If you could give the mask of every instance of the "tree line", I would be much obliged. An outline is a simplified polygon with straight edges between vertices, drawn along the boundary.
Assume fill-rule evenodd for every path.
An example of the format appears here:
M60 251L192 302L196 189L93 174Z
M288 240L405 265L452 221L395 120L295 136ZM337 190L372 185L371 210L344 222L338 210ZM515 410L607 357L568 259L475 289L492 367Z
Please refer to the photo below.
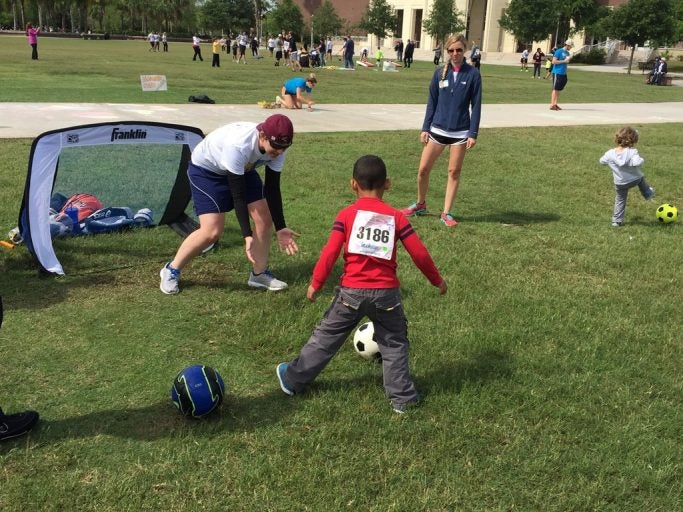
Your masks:
M291 0L0 0L0 27L21 30L29 23L57 32L72 33L92 32L118 34L145 35L152 31L166 32L178 36L187 36L195 33L210 34L237 34L245 31L256 32L261 36L291 31L301 39L312 34L316 40L329 36L365 33L371 33L381 38L397 30L397 16L386 0L371 0L359 25L351 25L339 16L330 0L325 0L309 19L305 19L299 7Z
M551 37L555 44L560 44L566 38L577 32L584 32L590 42L604 41L608 38L621 41L632 50L627 71L630 72L636 47L647 45L652 48L675 45L683 39L683 0L630 0L613 9L600 4L595 0L555 0L512 0L499 23L505 29L514 34L518 41L529 44L535 41L541 41Z
M0 25L20 31L30 22L46 30L68 33L80 33L89 31L128 34L145 34L149 31L157 30L172 33L190 33L195 29L201 8L192 0L0 0Z
M290 0L0 0L0 26L20 30L29 22L59 32L101 32L145 35L151 31L162 31L177 36L196 34L235 34L247 31L262 37L290 31L300 40L307 40L309 36L317 41L325 37L355 33L372 34L380 40L398 31L396 12L387 0L371 0L358 26L351 26L338 15L331 0L325 0L306 21L298 6ZM520 43L530 43L550 39L556 43L582 30L593 40L618 39L633 47L648 42L655 46L675 43L683 39L683 0L631 0L612 10L595 0L511 0L499 21L501 27L514 35ZM455 7L455 0L435 0L423 22L423 29L440 43L449 35L466 30L466 16Z

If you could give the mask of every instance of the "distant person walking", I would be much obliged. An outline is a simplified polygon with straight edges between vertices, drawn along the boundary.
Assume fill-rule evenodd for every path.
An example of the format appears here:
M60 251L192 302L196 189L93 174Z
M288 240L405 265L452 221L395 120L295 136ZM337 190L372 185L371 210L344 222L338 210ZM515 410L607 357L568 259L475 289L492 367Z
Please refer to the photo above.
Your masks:
M405 68L410 68L413 61L413 58L415 46L414 42L412 40L408 39L403 52L403 62Z
M546 65L545 63L546 74L543 78L545 79L550 78L553 72L553 66L552 62L554 53L555 53L556 49L557 48L553 47L550 52L550 55L546 57Z
M232 57L232 61L236 63L238 63L238 51L239 45L237 37L232 41L231 47Z
M321 39L320 41L318 50L319 54L319 66L322 67L326 66L326 52L327 54L326 45L324 39Z
M398 62L402 62L403 58L404 44L402 40L397 40L394 46L394 50L396 51L396 58Z
M246 49L249 43L247 34L244 32L238 37L239 53L239 57L237 62L238 64L243 61L245 65L247 64L246 55Z
M252 54L252 57L259 58L259 39L255 36L251 38L250 45L250 46Z
M533 78L541 79L541 69L542 61L545 56L541 49L542 48L537 48L536 52L534 53L532 57L534 68Z
M204 61L203 60L201 53L201 40L198 35L199 34L195 34L192 38L192 45L194 52L193 59L191 60L195 61L198 57L200 61Z
M214 37L212 44L212 67L220 67L220 61L221 45L219 37Z
M354 69L354 65L353 58L355 51L354 42L351 36L347 36L343 47L343 51L344 67L348 69Z
M283 57L283 39L282 34L278 34L277 38L275 38L275 61L274 66L280 66L280 62Z
M434 50L434 56L433 61L434 65L438 65L441 59L442 52L441 47L442 46L438 45L437 46Z
M551 95L551 101L550 110L558 111L562 110L558 105L560 93L565 87L567 83L567 66L571 57L569 50L574 46L573 39L567 39L564 46L558 49L554 52L552 61L553 69L553 87Z
M481 61L481 53L479 48L475 41L471 49L470 57L471 65L473 65L476 69L480 69Z
M379 68L381 68L383 59L384 59L384 55L382 49L378 46L376 51L375 54L375 65Z
M26 27L26 34L28 38L28 42L32 49L32 60L38 60L38 50L37 52L38 35L40 31L40 28L34 28L32 23L28 23Z
M168 38L166 33L164 31L161 36L161 40L163 47L163 52L168 52Z
M521 66L520 71L527 71L528 73L528 62L529 52L527 48L524 48L521 55L520 62Z

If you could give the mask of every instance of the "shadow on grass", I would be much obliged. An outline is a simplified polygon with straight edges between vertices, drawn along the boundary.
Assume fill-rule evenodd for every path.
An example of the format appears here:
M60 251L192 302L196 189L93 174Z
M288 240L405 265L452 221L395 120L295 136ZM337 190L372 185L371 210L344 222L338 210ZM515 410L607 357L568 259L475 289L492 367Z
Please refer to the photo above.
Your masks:
M218 276L202 277L193 276L192 269L182 276L181 289L187 289L194 288L211 290L215 289L239 291L249 291L253 293L264 292L248 286L249 271L251 267L247 259L240 254L238 263L242 264L242 270L233 269ZM292 287L299 285L309 285L311 277L311 273L316 261L312 256L311 259L294 258L281 260L269 267L277 278L282 280ZM327 282L336 283L335 278L338 275L333 273Z
M123 247L113 245L89 246L72 250L55 251L66 272L64 276L40 272L38 264L28 253L6 260L0 280L0 290L4 296L6 310L39 310L64 300L76 289L100 286L114 286L118 273L149 266L150 261L157 261L159 265L151 270L149 283L158 283L158 272L164 261L172 256L176 247L171 245L166 252L150 252L149 248L139 247L132 243ZM203 279L190 269L184 277L181 284L182 288L202 287L208 290L223 289L238 291L253 290L247 286L249 264L242 251L243 241L226 235L217 249L219 258L238 258L244 265L244 272L227 272L218 277L211 277L210 281ZM283 259L274 270L277 276L292 286L297 283L308 284L315 260ZM117 257L113 262L103 257L109 251L116 251ZM239 249L237 254L231 254L226 249L232 250Z
M223 435L227 432L241 432L252 431L267 425L280 422L287 415L296 411L295 402L278 390L263 395L247 397L226 396L222 405L215 411L201 419L186 418L177 412L170 399L141 407L110 409L57 420L53 420L43 417L31 433L32 441L38 444L56 443L68 439L89 438L103 435L145 441L152 441L167 438L198 437L205 439Z
M56 240L54 246L56 255L66 272L65 277L40 271L40 266L24 247L18 248L15 256L4 261L4 270L0 278L0 289L5 296L7 310L20 309L39 310L64 300L73 289L113 285L116 279L116 273L122 271L145 265L153 255L148 249L135 244L133 240L128 240L119 235L116 239L112 234L98 246L89 243L69 244L70 240ZM114 258L107 255L114 254Z
M94 286L109 285L114 282L113 272L86 275L75 279L68 277L40 274L36 268L35 273L24 270L13 275L5 275L6 280L0 279L0 288L5 298L5 305L6 311L25 309L30 310L40 310L62 301L68 296L70 289Z
M539 212L505 211L493 212L485 215L467 216L459 216L458 219L464 222L487 222L518 225L524 225L540 223L555 222L559 221L561 218L557 213Z
M417 388L426 395L431 393L450 392L459 393L465 385L484 385L489 382L501 379L507 379L513 374L512 363L512 356L509 352L488 349L475 352L465 360L455 361L450 364L443 360L437 363L424 375L415 377Z
M431 393L459 393L465 385L471 386L484 385L489 382L502 379L507 379L513 374L511 353L489 349L477 351L464 360L451 362L443 360L431 365L429 370L423 373L413 375L418 391L426 397ZM313 382L308 391L302 394L304 396L308 393L330 391L336 392L353 387L382 386L381 365L377 364L379 372L369 371L361 375L351 378L332 379L328 377Z
M665 224L656 220L653 220L654 218L639 216L634 216L633 218L627 219L623 225L620 229L627 228L630 226L634 226L645 227L651 229L672 229L670 230L678 229L678 222L673 222Z
M560 221L561 217L556 213L508 211L496 212L480 215L456 215L457 220L462 222L473 223L481 222L496 223L514 225L525 225ZM422 216L438 219L439 215L434 213L427 213Z
M341 392L352 387L381 386L381 373L369 371L361 375L349 378L318 380L311 385L310 389L297 399L284 396L279 389L257 396L241 397L228 394L223 403L216 411L201 419L189 419L178 414L169 399L141 407L109 409L72 417L56 420L43 417L31 433L31 440L38 445L56 443L64 440L95 437L103 435L145 441L151 441L168 438L194 437L208 439L231 432L250 432L280 422L287 416L296 412L307 397L327 392ZM437 364L424 374L415 378L417 387L424 396L442 393L459 393L463 387L483 385L496 380L509 378L512 374L511 354L498 350L481 350L470 355L467 359L449 364ZM3 443L2 447L11 447L14 443Z

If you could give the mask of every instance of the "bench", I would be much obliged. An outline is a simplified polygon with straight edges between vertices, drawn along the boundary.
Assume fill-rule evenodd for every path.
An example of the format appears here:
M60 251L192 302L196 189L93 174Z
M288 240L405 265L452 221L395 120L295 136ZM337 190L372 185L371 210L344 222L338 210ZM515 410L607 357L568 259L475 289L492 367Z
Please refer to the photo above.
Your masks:
M84 40L98 40L109 39L108 34L100 33L82 33L81 36Z
M664 77L659 85L664 86L670 86L674 85L672 83L673 77L671 76L666 75ZM649 84L648 79L650 78L649 75L643 75L643 80L645 84Z
M642 71L644 75L645 71L649 71L651 70L653 66L655 61L651 60L647 61L637 61L638 69Z

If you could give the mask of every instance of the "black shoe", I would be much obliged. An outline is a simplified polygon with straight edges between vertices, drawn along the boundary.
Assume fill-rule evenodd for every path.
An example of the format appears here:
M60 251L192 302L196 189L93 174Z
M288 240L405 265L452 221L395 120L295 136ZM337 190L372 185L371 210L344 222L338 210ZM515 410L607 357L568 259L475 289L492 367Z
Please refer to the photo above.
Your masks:
M39 414L34 411L27 411L10 415L5 415L0 408L0 441L2 441L18 437L27 433L35 426L39 419Z

